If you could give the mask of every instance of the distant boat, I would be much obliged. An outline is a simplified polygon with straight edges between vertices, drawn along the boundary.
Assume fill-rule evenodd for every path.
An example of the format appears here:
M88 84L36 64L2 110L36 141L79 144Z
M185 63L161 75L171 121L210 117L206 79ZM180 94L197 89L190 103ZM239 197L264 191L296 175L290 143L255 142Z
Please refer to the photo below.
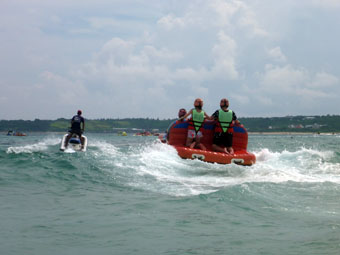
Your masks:
M127 136L127 133L125 131L121 131L117 133L119 136Z
M134 135L136 136L152 136L152 133L148 131L144 131L146 132L139 132Z
M7 136L26 136L26 134L21 132L16 132L12 130L9 130L7 134Z

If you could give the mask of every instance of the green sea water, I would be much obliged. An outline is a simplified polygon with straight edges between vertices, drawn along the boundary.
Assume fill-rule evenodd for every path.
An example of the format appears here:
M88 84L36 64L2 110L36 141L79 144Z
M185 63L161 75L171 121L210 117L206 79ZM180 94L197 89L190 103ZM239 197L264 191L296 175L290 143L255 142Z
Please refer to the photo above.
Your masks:
M118 136L114 134L87 134L89 146L86 152L59 152L62 134L30 134L26 137L0 137L0 254L35 254L137 254L141 255L164 254L340 254L340 135L250 135L248 149L257 155L257 163L251 167L212 164L194 160L185 160L178 157L176 151L170 146L159 142L156 137Z

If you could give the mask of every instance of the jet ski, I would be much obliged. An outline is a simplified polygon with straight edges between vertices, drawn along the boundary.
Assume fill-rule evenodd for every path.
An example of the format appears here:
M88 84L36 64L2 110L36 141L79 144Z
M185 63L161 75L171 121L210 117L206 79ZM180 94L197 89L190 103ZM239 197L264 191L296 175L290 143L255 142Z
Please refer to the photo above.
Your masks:
M66 137L70 134L65 134L62 139L60 149L61 151L65 151L67 149L71 149L75 151L86 151L87 147L87 137L83 135L82 136L84 140L84 145L82 146L80 138L77 134L72 134L72 136L69 140L68 144L65 148L65 143Z

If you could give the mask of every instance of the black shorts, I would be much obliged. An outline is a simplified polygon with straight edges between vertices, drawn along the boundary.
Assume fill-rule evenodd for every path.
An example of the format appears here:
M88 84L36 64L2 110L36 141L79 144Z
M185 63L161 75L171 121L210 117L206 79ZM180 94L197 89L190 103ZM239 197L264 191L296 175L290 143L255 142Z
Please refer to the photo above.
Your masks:
M213 143L214 144L219 146L232 147L233 134L231 133L226 133L222 132L220 133L216 133L214 134Z
M72 129L68 131L72 134L77 134L80 138L82 134L82 131L80 130L72 130Z

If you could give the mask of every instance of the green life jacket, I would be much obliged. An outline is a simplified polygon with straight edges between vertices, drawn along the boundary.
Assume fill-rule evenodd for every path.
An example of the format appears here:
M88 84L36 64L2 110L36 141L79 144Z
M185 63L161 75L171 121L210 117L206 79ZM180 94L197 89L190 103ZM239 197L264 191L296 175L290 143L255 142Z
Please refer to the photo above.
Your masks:
M202 125L204 121L204 111L202 110L201 112L197 112L196 109L193 109L192 116L193 125L195 129L196 132L198 132Z
M219 115L218 120L223 131L224 132L226 132L227 131L229 127L232 122L233 114L232 110L229 110L226 112L221 109L219 111Z

